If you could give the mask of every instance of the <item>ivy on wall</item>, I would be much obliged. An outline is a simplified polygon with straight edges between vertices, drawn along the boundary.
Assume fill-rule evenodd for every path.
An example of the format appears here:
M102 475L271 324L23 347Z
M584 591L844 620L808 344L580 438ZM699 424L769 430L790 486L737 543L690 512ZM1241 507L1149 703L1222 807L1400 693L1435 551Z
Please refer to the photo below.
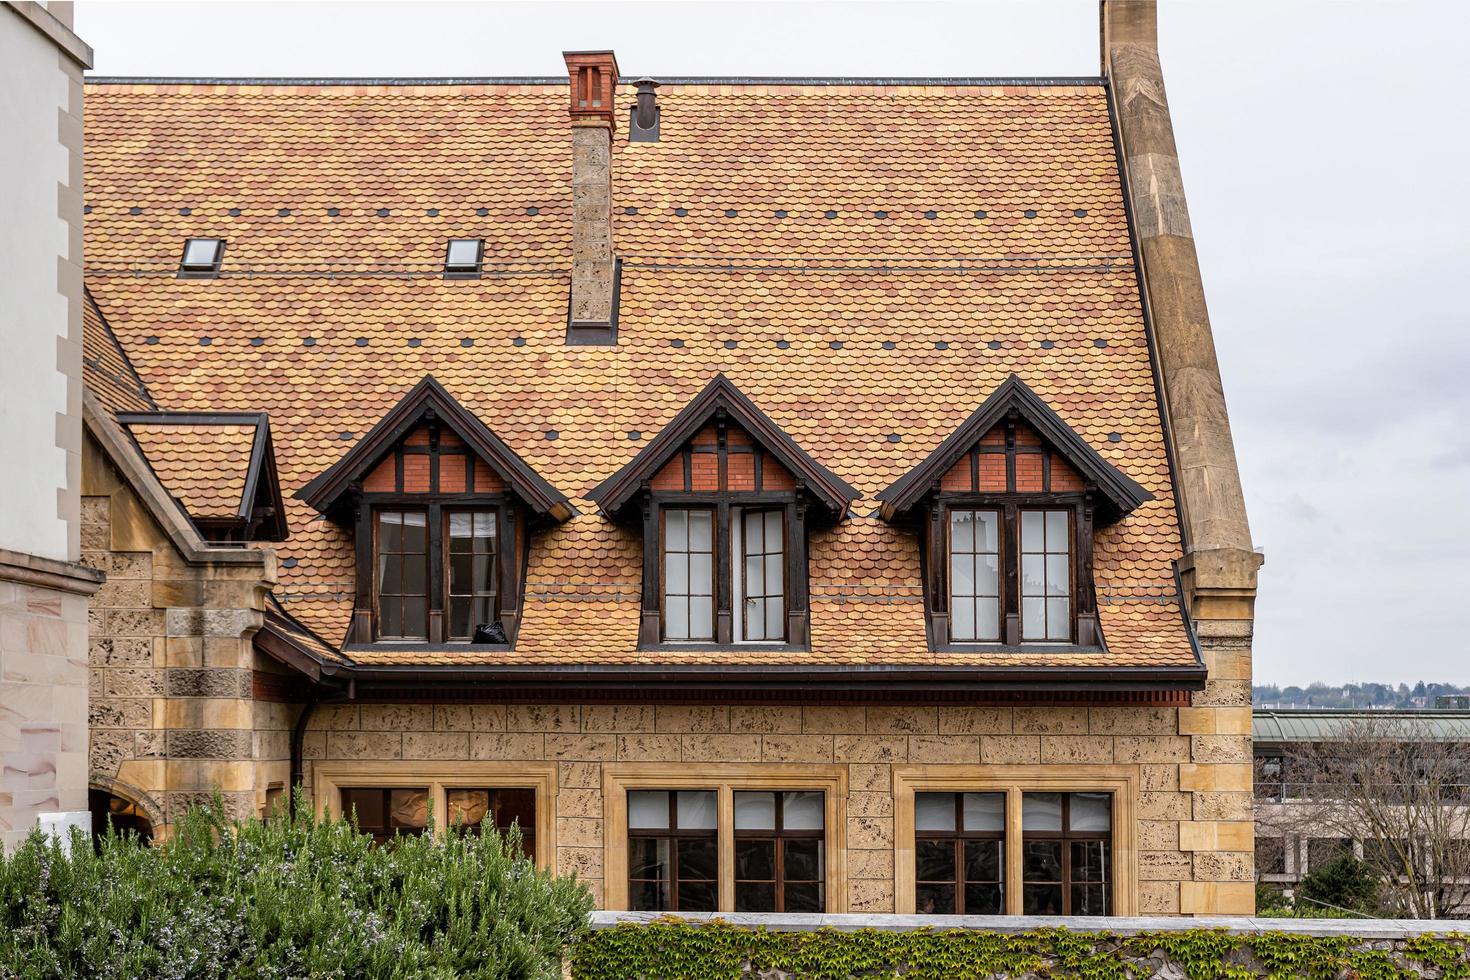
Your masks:
M866 929L858 931L775 932L737 927L719 921L701 925L672 919L649 924L625 924L595 932L572 949L573 980L751 980L758 977L786 976L798 980L962 980L1001 976L1082 977L1091 980L1124 980L1182 973L1192 980L1234 980L1254 977L1383 980L1435 976L1448 980L1470 978L1470 936L1453 933L1389 942L1344 936L1314 937L1283 933L1239 934L1216 930L1153 933L1135 936L1047 929L1014 935L959 930L900 932Z

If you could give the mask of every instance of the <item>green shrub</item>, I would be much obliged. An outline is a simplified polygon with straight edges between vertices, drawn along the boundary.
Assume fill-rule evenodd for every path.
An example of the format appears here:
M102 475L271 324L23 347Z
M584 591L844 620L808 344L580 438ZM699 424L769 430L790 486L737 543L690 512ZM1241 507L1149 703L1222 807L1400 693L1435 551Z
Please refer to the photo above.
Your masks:
M188 812L165 843L153 848L109 833L96 851L78 834L69 851L36 833L10 857L0 856L0 978L115 978L459 977L516 980L559 978L562 951L584 932L592 901L585 887L571 878L557 878L520 856L518 834L503 839L486 823L480 835L403 838L379 848L344 820L318 820L303 806L300 817L232 824L217 803Z
M1379 895L1380 882L1375 874L1367 865L1351 856L1343 856L1332 861L1319 870L1313 870L1303 878L1295 893L1297 909L1312 907L1358 912L1371 916L1379 916L1382 911Z

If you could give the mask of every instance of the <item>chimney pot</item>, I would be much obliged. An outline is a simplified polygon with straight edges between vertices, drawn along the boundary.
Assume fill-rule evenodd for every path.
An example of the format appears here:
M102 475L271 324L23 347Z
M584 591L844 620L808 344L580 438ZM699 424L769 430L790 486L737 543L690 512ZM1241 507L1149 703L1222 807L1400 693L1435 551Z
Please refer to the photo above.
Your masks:
M660 122L661 112L656 100L656 89L660 86L657 81L649 77L643 77L636 81L636 103L630 118L629 141L634 142L657 142L660 138Z
M573 120L593 120L602 121L615 131L615 117L614 102L619 73L614 53L610 51L588 51L584 52L563 52L569 75L570 97L569 114Z

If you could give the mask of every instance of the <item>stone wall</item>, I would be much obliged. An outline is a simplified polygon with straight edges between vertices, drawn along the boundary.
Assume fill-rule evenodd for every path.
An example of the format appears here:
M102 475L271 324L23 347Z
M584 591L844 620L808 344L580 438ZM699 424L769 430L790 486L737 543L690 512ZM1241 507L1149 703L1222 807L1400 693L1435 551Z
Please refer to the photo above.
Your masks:
M256 704L252 694L255 657L250 637L261 625L265 594L275 575L272 553L245 549L210 549L199 539L182 547L157 514L158 501L125 480L96 441L89 438L84 451L82 537L85 559L108 574L107 582L92 602L89 629L91 784L141 805L159 831L187 805L220 791L232 813L243 816L256 812L274 772L258 771L257 723L275 726L282 707ZM275 745L266 744L266 752L274 759Z
M311 787L314 760L353 760L451 761L554 762L557 766L558 870L578 872L602 899L604 827L602 763L803 763L844 765L848 776L846 855L849 911L894 912L895 814L893 768L920 765L963 775L982 775L991 766L1022 766L1058 776L1123 771L1136 777L1137 912L1168 915L1190 910L1202 895L1252 895L1249 766L1198 764L1197 759L1249 751L1250 707L1236 701L1227 684L1210 695L1222 704L1179 709L1162 707L949 707L440 704L352 704L324 706L311 719L305 736L306 786Z

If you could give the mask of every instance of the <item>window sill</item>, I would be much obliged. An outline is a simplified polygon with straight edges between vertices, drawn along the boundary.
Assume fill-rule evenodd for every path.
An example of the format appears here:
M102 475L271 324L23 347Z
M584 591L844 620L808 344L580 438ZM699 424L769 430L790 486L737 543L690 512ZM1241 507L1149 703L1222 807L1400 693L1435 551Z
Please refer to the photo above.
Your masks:
M652 643L639 643L638 651L711 652L744 653L749 652L774 653L799 652L810 652L810 645L773 642L747 642L726 644L679 641Z
M1034 642L1015 645L987 642L953 642L933 647L931 652L940 653L1030 654L1051 654L1074 655L1107 653L1106 647L1101 645L1081 645L1063 642Z
M344 644L342 648L343 652L375 652L462 653L509 652L513 650L513 644L474 644L467 641L447 641L439 643L409 640L385 640L368 643L360 643L356 642Z

